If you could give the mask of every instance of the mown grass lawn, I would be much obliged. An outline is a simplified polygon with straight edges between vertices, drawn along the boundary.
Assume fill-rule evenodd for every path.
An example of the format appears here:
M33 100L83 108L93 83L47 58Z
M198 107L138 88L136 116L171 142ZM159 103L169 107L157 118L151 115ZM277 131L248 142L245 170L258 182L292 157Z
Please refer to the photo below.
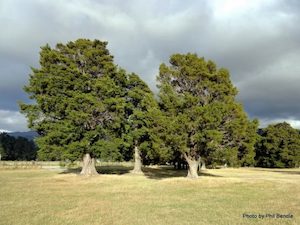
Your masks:
M214 224L218 225L267 224L300 224L300 169L268 169L252 168L207 170L199 180L190 180L183 178L185 171L176 171L166 168L146 168L145 176L138 176L128 173L129 167L103 167L99 169L104 173L96 177L82 177L74 173L64 173L39 169L33 170L0 170L0 224L6 225L15 224L45 225L50 224L69 224L73 225L110 224L116 225L161 224L165 225L186 224ZM244 213L257 215L276 214L291 214L294 218L243 218Z

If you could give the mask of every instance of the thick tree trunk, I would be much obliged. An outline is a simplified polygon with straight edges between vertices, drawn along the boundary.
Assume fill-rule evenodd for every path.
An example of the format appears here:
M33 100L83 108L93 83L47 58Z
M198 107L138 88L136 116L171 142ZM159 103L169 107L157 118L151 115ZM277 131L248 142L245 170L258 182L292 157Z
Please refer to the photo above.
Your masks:
M188 163L188 172L187 177L193 179L197 179L198 177L198 171L199 161L195 160L190 160Z
M144 173L142 171L142 164L141 153L137 145L134 148L134 169L130 172L138 174Z
M199 159L195 159L188 157L185 153L184 156L188 164L188 171L187 178L193 179L197 179L199 177L198 174L198 169L200 162L200 156Z
M82 169L80 173L80 175L88 176L97 175L98 175L98 173L95 166L95 159L91 157L89 153L88 153L84 155L82 163Z

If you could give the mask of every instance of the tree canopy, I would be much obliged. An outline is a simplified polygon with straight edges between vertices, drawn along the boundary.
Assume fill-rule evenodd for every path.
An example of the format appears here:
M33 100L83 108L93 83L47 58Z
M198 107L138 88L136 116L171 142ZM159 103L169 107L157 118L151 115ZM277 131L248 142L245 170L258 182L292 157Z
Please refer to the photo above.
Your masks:
M206 60L190 53L188 54L175 54L170 57L170 65L162 64L159 71L158 81L160 104L161 109L165 115L169 122L169 134L166 138L174 152L180 152L183 156L189 165L188 176L192 178L197 178L197 169L201 159L216 161L216 160L231 164L235 164L238 159L239 149L244 148L242 158L245 158L247 154L254 151L253 146L254 142L250 137L248 133L255 133L256 121L251 123L244 112L242 106L234 100L238 90L232 84L230 80L229 73L225 68L218 69L214 62ZM251 137L256 136L251 134Z
M144 82L135 74L130 74L128 78L126 100L126 108L124 118L125 129L123 134L124 140L130 150L130 154L132 157L132 152L134 152L134 158L135 164L133 172L136 173L141 173L141 167L143 163L152 161L156 158L159 158L155 151L155 144L157 140L155 138L154 127L158 109L157 103L152 92L145 82Z
M92 158L107 154L116 158L121 157L115 148L111 149L107 153L107 148L104 147L106 142L115 144L120 142L114 131L120 128L120 116L124 109L124 93L121 87L126 81L125 71L121 70L113 63L113 59L106 47L107 42L102 42L98 40L91 41L86 39L79 39L74 42L69 42L66 44L58 44L53 49L48 45L41 48L40 57L40 68L32 68L29 83L24 89L30 96L36 102L32 104L20 103L21 111L27 116L29 123L29 127L38 132L41 136L37 139L37 143L40 149L39 154L39 159L66 159L75 160L81 157L85 156L88 165L94 164ZM93 165L91 165L89 171L83 169L82 173L97 173Z

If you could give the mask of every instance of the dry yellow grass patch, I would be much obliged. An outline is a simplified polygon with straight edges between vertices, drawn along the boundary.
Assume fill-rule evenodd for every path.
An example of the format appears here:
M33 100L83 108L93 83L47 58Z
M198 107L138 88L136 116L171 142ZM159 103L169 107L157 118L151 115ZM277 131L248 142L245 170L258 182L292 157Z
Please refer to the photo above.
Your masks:
M269 169L251 168L207 170L204 176L197 180L189 180L182 177L185 173L171 170L167 168L145 168L145 176L135 176L129 173L126 168L116 168L102 167L102 171L106 173L96 177L82 177L72 173L64 174L42 170L0 170L0 224L6 225L13 224L28 224L32 225L39 224L84 224L111 224L115 225L136 224L206 224L230 225L253 224L300 224L300 169ZM266 218L262 219L256 218L243 218L244 213L256 215L275 214L293 214L293 219Z

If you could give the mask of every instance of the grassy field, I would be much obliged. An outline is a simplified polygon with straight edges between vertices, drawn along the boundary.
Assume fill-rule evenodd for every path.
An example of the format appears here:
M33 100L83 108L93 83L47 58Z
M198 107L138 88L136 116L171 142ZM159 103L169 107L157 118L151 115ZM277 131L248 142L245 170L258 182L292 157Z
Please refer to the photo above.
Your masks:
M32 225L63 224L81 225L104 224L122 225L155 224L169 225L184 224L226 225L261 224L300 224L300 169L268 169L252 168L207 170L198 180L190 180L183 178L185 171L175 171L169 168L145 168L145 175L135 175L128 173L130 168L125 166L105 167L99 168L102 174L96 177L82 177L77 175L75 171L66 172L50 171L41 169L29 170L0 170L0 225L28 224ZM292 214L294 218L276 218L276 214ZM267 218L249 218L242 216L256 216L270 214ZM274 214L275 218L269 218Z

